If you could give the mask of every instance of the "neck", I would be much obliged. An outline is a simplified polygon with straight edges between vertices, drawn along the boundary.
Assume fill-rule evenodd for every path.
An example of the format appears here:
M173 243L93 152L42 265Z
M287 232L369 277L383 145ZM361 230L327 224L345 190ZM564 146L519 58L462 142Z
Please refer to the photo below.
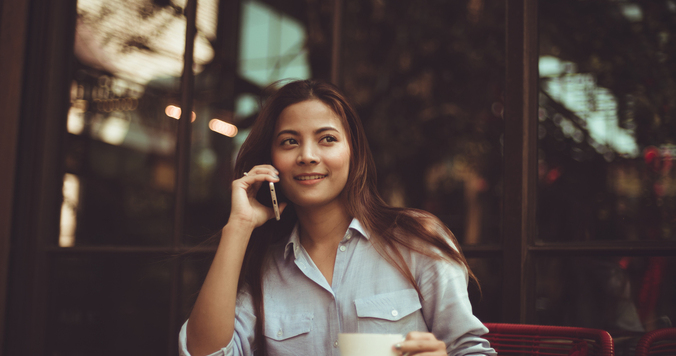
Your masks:
M332 204L332 205L321 207L304 208L296 207L297 214L300 226L300 241L307 250L314 249L325 246L337 245L342 239L349 226L352 219L347 213L344 204Z

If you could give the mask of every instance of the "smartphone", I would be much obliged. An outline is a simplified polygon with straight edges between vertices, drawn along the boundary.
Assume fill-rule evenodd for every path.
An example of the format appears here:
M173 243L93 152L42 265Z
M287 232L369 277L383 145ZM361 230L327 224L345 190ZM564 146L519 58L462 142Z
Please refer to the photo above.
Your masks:
M280 219L280 214L277 196L275 189L274 183L273 182L269 182L269 187L272 201L272 205L275 215L276 220L279 221Z

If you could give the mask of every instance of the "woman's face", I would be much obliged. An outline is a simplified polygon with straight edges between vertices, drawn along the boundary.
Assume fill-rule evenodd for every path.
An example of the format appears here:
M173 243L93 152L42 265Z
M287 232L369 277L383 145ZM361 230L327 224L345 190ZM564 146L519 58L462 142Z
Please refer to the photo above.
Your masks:
M348 178L351 154L349 137L338 115L329 107L320 100L309 100L291 105L282 111L277 121L274 133L271 152L272 164L279 172L281 186L286 197L298 207L317 207L332 204L341 204L340 197Z

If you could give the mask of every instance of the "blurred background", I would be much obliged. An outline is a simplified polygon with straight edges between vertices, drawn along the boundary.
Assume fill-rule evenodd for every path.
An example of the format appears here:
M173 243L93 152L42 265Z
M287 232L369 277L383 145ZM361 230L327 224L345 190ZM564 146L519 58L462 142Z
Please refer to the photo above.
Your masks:
M565 1L409 0L198 0L194 41L192 102L189 138L189 165L180 164L181 79L186 41L186 0L28 0L21 2L2 0L0 106L5 111L0 128L0 228L0 313L0 349L7 355L176 355L178 328L187 319L216 247L210 238L228 221L231 173L236 155L258 111L267 86L277 80L312 78L335 82L350 96L363 120L377 164L380 191L389 204L425 209L437 215L455 233L482 287L469 286L475 313L482 321L594 327L612 332L618 355L629 354L638 336L649 330L671 326L676 314L676 1L582 0ZM537 160L515 178L510 171L522 158L505 149L506 108L523 104L505 101L516 88L507 81L509 55L522 49L507 41L517 19L538 42L528 55L537 56L530 69L537 73L537 106L527 118L537 138L525 147ZM535 197L532 215L525 215L532 233L516 238L504 229L514 211L523 209L505 196L524 178ZM507 10L526 4L538 10L524 20ZM514 275L503 267L515 264L522 267ZM506 253L515 246L526 252L522 256ZM189 178L184 187L175 183L181 174Z

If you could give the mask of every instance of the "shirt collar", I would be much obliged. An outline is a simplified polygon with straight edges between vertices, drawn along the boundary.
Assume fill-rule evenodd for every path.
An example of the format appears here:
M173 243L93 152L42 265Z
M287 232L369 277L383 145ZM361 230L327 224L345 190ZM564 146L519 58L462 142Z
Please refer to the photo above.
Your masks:
M294 259L298 258L298 254L301 247L299 232L299 225L297 222L290 235L284 251L284 258L286 259L292 250L294 254ZM362 236L368 240L370 237L359 221L355 218L353 218L343 238L343 241L357 234Z

